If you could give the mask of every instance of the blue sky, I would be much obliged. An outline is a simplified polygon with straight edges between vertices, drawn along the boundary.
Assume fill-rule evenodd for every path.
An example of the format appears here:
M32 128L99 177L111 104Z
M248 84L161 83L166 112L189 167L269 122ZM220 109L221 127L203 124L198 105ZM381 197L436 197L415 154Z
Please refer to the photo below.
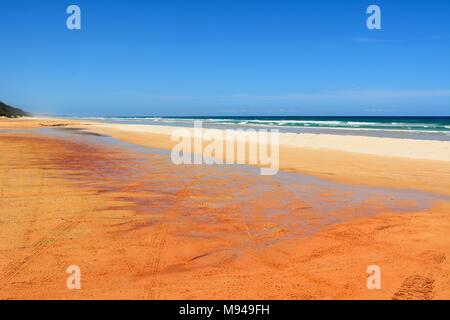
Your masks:
M299 1L276 0L140 1L126 0L53 1L0 0L0 43L0 100L34 112L61 115L89 116L100 115L406 115L450 115L450 0L418 1L389 0L385 1L335 0ZM369 31L366 26L366 10L369 4L378 4L382 11L382 30ZM70 31L66 28L66 8L71 4L79 5L82 12L82 30Z

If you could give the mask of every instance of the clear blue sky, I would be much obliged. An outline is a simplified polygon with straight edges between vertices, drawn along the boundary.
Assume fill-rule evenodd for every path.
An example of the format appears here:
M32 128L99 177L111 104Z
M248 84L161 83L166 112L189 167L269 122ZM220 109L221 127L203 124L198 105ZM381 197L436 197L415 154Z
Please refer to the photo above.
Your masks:
M377 1L343 0L317 1L258 0L198 1L76 0L72 2L48 0L0 0L1 17L0 22L0 100L36 112L60 115L367 115L450 115L450 0L415 1L389 0ZM66 27L66 7L71 4L80 5L82 12L82 31L69 31ZM366 8L372 3L382 8L382 31L371 31L366 28Z

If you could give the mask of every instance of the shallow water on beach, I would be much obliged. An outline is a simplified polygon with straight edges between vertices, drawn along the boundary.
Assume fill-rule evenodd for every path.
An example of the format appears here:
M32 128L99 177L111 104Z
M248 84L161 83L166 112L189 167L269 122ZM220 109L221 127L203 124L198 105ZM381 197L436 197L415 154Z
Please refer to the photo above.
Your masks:
M244 165L222 166L176 166L171 163L169 151L138 146L105 136L93 135L84 130L46 129L36 129L32 132L62 140L63 151L55 154L50 160L51 165L63 170L68 178L101 194L108 194L118 200L117 209L130 209L141 215L144 222L129 228L146 228L169 216L171 223L179 235L198 238L205 237L234 237L236 224L243 225L252 238L262 244L294 237L309 236L328 226L360 217L365 217L383 213L406 213L428 210L436 200L449 200L441 196L410 190L398 190L341 184L314 177L296 173L282 172L275 176L260 176L258 168Z

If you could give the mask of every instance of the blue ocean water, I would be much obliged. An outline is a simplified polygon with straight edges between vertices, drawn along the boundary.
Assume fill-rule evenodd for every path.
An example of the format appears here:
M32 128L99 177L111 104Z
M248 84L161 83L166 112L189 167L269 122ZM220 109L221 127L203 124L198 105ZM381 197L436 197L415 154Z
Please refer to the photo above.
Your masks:
M450 140L450 117L299 117L295 116L255 117L248 116L222 117L151 117L139 116L131 117L95 117L94 119L110 122L127 123L168 125L177 126L192 126L194 121L202 121L204 127L221 128L251 127L264 128L276 128L283 132L312 133L323 133L353 135L378 136L386 137L441 140Z

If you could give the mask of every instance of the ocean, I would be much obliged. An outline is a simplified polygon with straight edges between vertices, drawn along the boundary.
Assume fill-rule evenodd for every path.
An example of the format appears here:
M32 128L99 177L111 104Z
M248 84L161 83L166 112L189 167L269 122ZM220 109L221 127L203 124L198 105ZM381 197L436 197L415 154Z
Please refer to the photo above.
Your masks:
M245 116L223 117L157 117L135 116L127 116L125 117L94 117L84 118L116 123L153 124L173 126L193 126L194 121L202 121L205 128L217 128L221 129L226 128L253 128L278 129L283 132L329 134L375 136L380 137L403 138L450 141L450 117L305 117L291 116L261 117Z

